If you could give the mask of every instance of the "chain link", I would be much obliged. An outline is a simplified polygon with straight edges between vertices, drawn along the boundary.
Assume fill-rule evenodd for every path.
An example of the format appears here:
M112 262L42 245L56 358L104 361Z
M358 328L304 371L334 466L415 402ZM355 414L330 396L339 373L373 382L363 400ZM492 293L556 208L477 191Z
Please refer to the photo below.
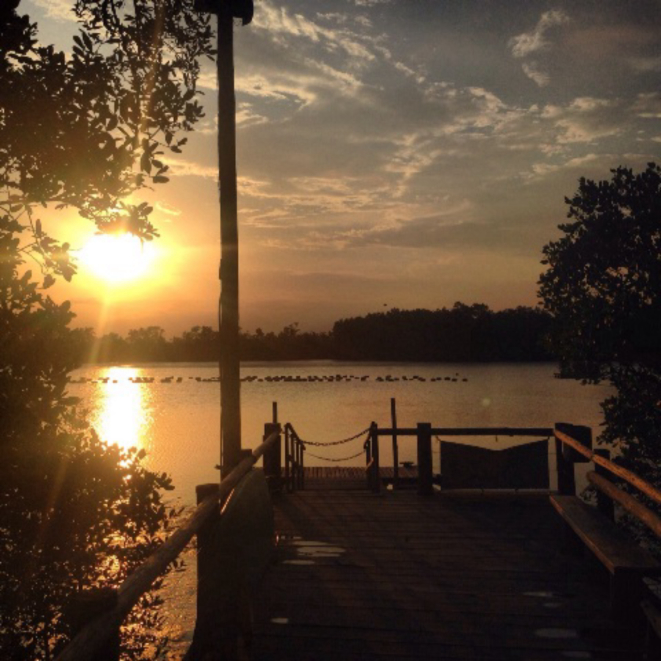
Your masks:
M313 454L309 452L306 452L306 456L321 460L335 463L340 462L346 461L357 458L364 455L364 451L361 451L356 454L351 456L340 458L332 458L324 457Z
M302 444L312 446L319 447L334 446L343 444L354 440L362 436L370 431L370 427L368 427L356 434L348 438L336 441L328 442L317 442L305 440L301 439L297 437Z

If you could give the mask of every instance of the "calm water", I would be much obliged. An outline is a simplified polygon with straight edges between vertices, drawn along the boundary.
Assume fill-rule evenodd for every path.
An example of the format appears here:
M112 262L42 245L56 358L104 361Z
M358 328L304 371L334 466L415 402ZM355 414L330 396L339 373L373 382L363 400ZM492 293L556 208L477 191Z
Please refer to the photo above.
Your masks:
M578 382L554 379L555 366L546 364L442 364L364 364L321 362L247 363L242 369L242 422L244 447L254 447L261 442L264 423L271 420L272 402L278 401L280 422L291 422L304 440L331 441L353 436L374 421L381 426L390 426L390 397L396 397L399 426L414 426L419 422L430 422L436 426L552 426L557 420L589 425L597 432L602 417L599 403L611 393L608 387L582 386ZM94 380L70 385L70 394L80 396L100 437L112 442L146 449L149 468L170 473L176 486L175 497L186 506L194 503L194 485L218 480L215 465L219 463L219 383L199 380L217 377L216 364L149 364L130 366L86 367L76 371L71 378ZM182 658L192 638L195 618L195 554L189 550L184 556L188 569L169 577L164 588L166 628L172 642L166 655L170 659ZM331 457L349 456L361 450L363 438L328 450L314 448L315 453ZM415 460L415 438L400 439L400 461ZM487 447L503 447L523 441L489 437L471 440ZM381 458L384 465L391 461L390 442L384 438ZM273 377L299 377L299 381L272 381ZM321 465L325 462L306 457L307 465ZM362 457L352 460L349 465L365 464ZM153 378L151 383L138 382Z
M390 397L396 397L399 426L414 426L419 422L430 422L437 426L551 426L558 420L598 427L601 421L600 403L610 392L608 387L581 385L575 381L554 379L555 366L548 364L405 364L343 363L327 361L307 362L247 363L242 367L242 414L243 446L253 448L261 442L264 423L271 420L272 402L278 401L280 422L291 422L304 440L331 441L353 436L374 421L381 426L390 426ZM176 488L175 495L185 503L194 503L194 485L218 480L219 446L219 383L195 380L217 377L217 365L193 363L87 367L76 371L72 376L75 381L83 377L97 382L71 383L70 394L81 397L100 436L108 441L146 449L149 468L172 474ZM336 458L358 453L362 446L362 438L328 450L313 450L316 454ZM400 439L400 461L415 460L415 440ZM516 440L484 438L477 441L488 447L505 447ZM388 442L383 441L382 464L392 461ZM299 381L272 381L273 377L299 377ZM323 461L307 457L307 465L324 465ZM356 458L348 465L360 465L365 460ZM344 380L310 380L342 376ZM145 378L154 378L152 383L135 382ZM171 383L160 381L173 376Z

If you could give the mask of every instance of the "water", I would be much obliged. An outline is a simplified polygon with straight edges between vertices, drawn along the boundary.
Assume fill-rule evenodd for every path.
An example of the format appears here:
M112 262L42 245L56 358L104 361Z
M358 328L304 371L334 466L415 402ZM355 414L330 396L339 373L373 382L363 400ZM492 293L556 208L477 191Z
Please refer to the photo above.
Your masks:
M382 427L391 427L390 397L396 398L398 427L411 427L422 421L444 427L492 426L551 427L557 420L592 426L596 434L602 419L599 403L612 392L607 386L582 386L575 381L554 379L555 366L548 364L391 364L319 362L247 363L242 368L242 413L243 447L254 448L261 442L264 423L271 421L273 401L277 401L280 422L291 422L304 440L331 441L352 436L374 421ZM194 485L218 480L219 446L219 383L205 380L217 377L216 364L179 364L85 367L72 374L73 380L88 379L96 382L71 383L70 394L80 397L89 411L89 419L102 438L126 447L135 446L147 450L146 464L150 469L171 473L176 488L173 494L180 504L194 505ZM188 569L168 577L164 590L166 630L172 640L167 653L169 659L181 658L191 641L195 618L195 555L190 549L183 555ZM346 444L329 448L313 448L316 453L333 459L361 451L363 437ZM530 440L486 437L465 440L495 449ZM399 461L416 461L415 437L399 439ZM392 459L390 440L381 440L381 463L387 466ZM307 456L307 465L322 465L326 463ZM364 457L358 457L348 465L364 465ZM276 376L300 381L272 381ZM300 563L314 562L307 556L295 561ZM151 384L139 381L154 378Z
M247 363L242 366L242 419L243 447L254 448L262 441L264 423L272 419L272 402L278 401L279 421L292 423L303 440L332 441L355 435L374 421L382 427L390 427L390 397L396 398L398 426L411 427L422 421L445 427L489 426L552 427L557 420L588 425L597 433L602 420L599 403L612 392L605 386L583 386L575 381L555 379L552 364L389 364L308 361L279 363ZM218 480L219 444L219 383L201 380L217 378L217 365L204 363L84 367L71 374L74 381L84 377L98 382L71 383L70 393L81 398L92 423L104 440L146 449L148 468L172 474L176 489L174 493L183 504L194 504L194 485ZM314 454L335 458L356 454L362 448L363 436L345 445L314 449ZM400 438L399 461L415 461L415 438ZM471 440L487 447L505 447L523 440L491 437ZM387 466L392 459L389 440L383 438L381 462ZM307 456L307 465L325 465L324 461ZM362 465L365 460L360 456L347 464ZM301 380L297 381L272 381L277 377ZM342 380L311 380L341 376ZM152 378L151 384L137 381ZM171 383L160 381L172 376Z

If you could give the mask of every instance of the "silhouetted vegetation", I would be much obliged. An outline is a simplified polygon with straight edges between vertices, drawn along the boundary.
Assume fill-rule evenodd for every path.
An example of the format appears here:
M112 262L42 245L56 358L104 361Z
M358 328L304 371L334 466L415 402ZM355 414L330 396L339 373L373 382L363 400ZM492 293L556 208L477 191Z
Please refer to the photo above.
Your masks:
M508 361L543 361L551 358L542 341L548 327L549 315L538 309L523 307L494 312L482 304L467 305L457 302L451 309L432 310L393 310L382 313L375 313L362 317L341 320L335 323L332 334L336 357L347 359L389 361L473 362Z
M485 305L456 303L451 309L431 310L394 310L337 321L329 333L302 332L296 323L287 326L277 333L257 330L253 333L240 333L241 360L300 360L323 359L377 361L463 362L525 362L551 360L551 355L545 347L544 338L549 328L550 316L539 309L521 307L494 312ZM129 331L126 338L112 333L96 339L91 329L77 329L76 334L81 359L91 362L217 361L219 356L219 333L208 326L197 326L170 340L165 339L163 328L152 326Z
M560 226L565 235L543 248L548 271L540 277L540 297L553 318L551 346L560 360L564 375L590 383L611 382L617 393L603 402L605 426L599 440L617 448L617 461L657 485L661 484L661 297L661 169L652 162L641 174L622 167L612 171L612 180L596 182L581 177L577 193L567 202L569 222Z
M148 203L128 204L125 198L145 186L167 182L161 154L168 150L178 153L186 138L177 137L202 117L196 98L197 57L213 54L208 17L192 10L192 2L96 0L71 2L81 28L66 53L40 43L29 17L16 15L19 0L0 2L0 421L0 648L4 660L52 659L71 634L65 611L74 594L88 587L116 586L155 549L175 513L162 502L162 492L171 488L169 477L146 470L142 465L143 454L103 444L74 408L76 400L66 395L67 374L76 367L90 333L68 329L73 314L68 303L56 304L45 292L58 276L69 280L76 274L67 243L58 241L46 232L40 216L46 208L51 218L60 209L74 210L104 232L128 231L148 241L155 236ZM123 658L138 658L148 646L156 653L159 647L157 596L151 591L127 619L128 639ZM36 279L26 265L27 259L40 270Z

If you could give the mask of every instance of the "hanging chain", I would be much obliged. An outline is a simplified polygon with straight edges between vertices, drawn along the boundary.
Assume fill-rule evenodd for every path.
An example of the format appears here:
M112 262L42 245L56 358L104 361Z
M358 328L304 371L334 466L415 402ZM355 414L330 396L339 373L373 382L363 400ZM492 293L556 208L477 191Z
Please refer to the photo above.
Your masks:
M357 458L364 455L364 450L362 450L356 454L347 457L337 458L332 458L324 457L313 454L309 452L306 452L306 456L315 458L316 459L334 463L346 461Z
M354 440L361 437L365 434L370 431L370 427L368 427L356 434L348 438L336 441L326 442L317 442L305 440L301 439L297 437L300 442L305 445L320 447L340 445Z

